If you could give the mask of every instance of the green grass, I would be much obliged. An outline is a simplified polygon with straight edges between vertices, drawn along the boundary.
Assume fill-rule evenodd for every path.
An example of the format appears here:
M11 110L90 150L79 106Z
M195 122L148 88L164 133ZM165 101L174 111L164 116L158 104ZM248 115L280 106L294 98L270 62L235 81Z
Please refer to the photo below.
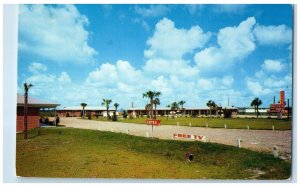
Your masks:
M134 178L175 179L286 179L290 177L291 164L285 161L275 158L271 155L219 144L194 142L190 142L167 140L149 139L141 137L131 136L126 134L69 128L41 128L39 136L34 136L36 130L31 132L30 139L24 140L22 134L17 134L17 144L16 167L17 175L27 177L65 177L88 178ZM184 155L190 152L195 155L195 159L191 162L187 161Z
M177 125L178 121L180 126L189 126L189 122L194 127L206 127L207 123L209 127L214 128L224 128L225 123L228 129L247 129L248 125L250 129L263 130L272 130L272 126L274 125L275 130L290 130L292 125L292 122L285 119L280 120L276 119L261 118L255 119L257 118L216 118L202 117L198 118L186 117L179 117L176 119L169 119L165 117L157 117L157 119L161 120L161 124L164 125ZM147 119L147 118L143 117L143 118L128 119L119 120L119 122L134 123L141 124L145 124ZM104 118L93 118L93 120L105 121L108 119Z

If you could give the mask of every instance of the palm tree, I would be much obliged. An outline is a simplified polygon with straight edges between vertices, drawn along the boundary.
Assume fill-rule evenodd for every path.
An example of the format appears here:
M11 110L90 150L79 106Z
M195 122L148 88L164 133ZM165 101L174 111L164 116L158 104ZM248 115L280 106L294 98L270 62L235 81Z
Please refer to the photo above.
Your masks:
M103 102L102 101L101 105L106 107L107 115L107 120L109 117L109 113L108 112L110 105L110 103L113 101L109 99L104 99L102 100Z
M257 117L258 118L259 113L258 108L262 103L262 102L259 98L255 98L251 103L250 105L253 107L254 107Z
M179 104L176 102L174 102L169 105L166 106L170 108L171 108L172 112L173 110L176 111L179 109Z
M153 102L155 110L155 117L154 117L156 120L156 114L157 116L156 112L157 113L156 109L157 105L160 105L160 101L159 98L155 98Z
M24 83L24 139L27 139L27 119L28 113L27 109L28 105L27 107L28 103L28 93L29 89L34 85L30 84Z
M150 104L146 104L145 108L147 117L149 114L150 116L149 112L151 109L151 105Z
M184 110L183 106L185 103L186 102L182 100L177 103L182 107L180 107L181 109L181 111L183 115L183 110Z
M114 103L115 110L117 111L119 104L118 103Z
M153 101L155 97L159 97L161 94L161 92L159 92L149 91L151 90L147 91L149 92L143 93L143 98L145 97L149 98L151 107L151 110L150 119L153 119L153 103L154 105Z
M83 109L82 114L83 119L85 116L85 107L88 105L86 103L82 103L80 104Z
M210 109L210 115L211 117L211 112L212 108L215 108L217 106L214 101L210 100L207 102L207 105Z

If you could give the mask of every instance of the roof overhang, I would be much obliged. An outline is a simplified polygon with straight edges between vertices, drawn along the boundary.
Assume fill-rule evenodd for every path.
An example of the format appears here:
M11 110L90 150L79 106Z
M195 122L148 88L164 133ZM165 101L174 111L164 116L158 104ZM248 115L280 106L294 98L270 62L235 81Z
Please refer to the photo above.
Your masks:
M56 107L61 105L58 104L28 104L28 107L37 108L56 108ZM24 104L22 103L18 103L17 106L20 107L24 107Z

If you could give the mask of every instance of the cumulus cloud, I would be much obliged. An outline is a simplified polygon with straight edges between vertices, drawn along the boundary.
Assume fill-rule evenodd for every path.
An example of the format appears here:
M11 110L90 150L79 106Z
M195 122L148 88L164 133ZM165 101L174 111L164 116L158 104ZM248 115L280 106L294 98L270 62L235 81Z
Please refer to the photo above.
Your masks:
M88 63L94 61L94 58L97 53L88 43L89 32L84 27L89 24L87 17L80 14L76 7L72 5L61 5L55 6L47 5L20 5L19 12L19 48L21 52L23 51L37 55L56 62Z
M194 26L189 29L180 29L176 28L174 22L168 18L164 18L156 24L153 36L147 40L147 44L148 48L144 52L144 56L149 60L147 60L143 69L147 72L155 74L162 74L164 73L182 76L186 78L196 75L198 72L197 68L190 65L189 61L184 60L183 56L187 54L191 54L194 50L198 48L202 48L208 41L211 35L210 32L206 33L198 26Z
M105 63L100 66L100 67L89 73L88 77L86 81L88 82L86 83L90 83L98 85L104 85L113 84L116 80L117 82L118 76L115 66L109 63Z
M30 64L28 68L29 71L33 73L37 73L46 71L47 70L47 66L46 66L43 64L35 62L34 62Z
M257 40L261 45L272 45L287 44L291 43L292 39L292 30L285 25L281 25L277 26L272 25L270 26L256 25L254 29L254 33Z
M168 7L169 6L163 5L150 5L149 8L147 8L139 6L135 6L134 11L135 9L135 12L144 17L157 17L166 15L170 10Z
M209 47L195 54L194 59L198 66L200 70L221 69L225 69L230 66L234 63L247 57L250 53L254 51L255 49L254 37L252 31L254 26L256 22L254 17L251 17L246 20L242 22L237 26L231 27L226 27L222 29L218 32L217 39L218 46ZM223 68L218 68L221 64Z
M194 49L203 47L206 43L210 37L210 33L206 33L198 26L192 26L189 30L183 29L176 29L174 22L167 18L163 18L163 19L159 21L156 25L155 29L154 34L151 38L147 40L147 44L149 47L144 53L146 58L155 58L159 57L171 59L176 59L181 58L184 54L192 52Z
M70 83L71 81L71 80L67 72L62 72L58 78L58 81L62 83Z
M284 68L285 67L283 63L279 60L276 60L266 59L262 65L262 69L270 72L281 72Z
M254 96L258 96L265 95L271 93L271 90L268 88L264 88L258 81L252 80L247 80L247 86L250 91Z

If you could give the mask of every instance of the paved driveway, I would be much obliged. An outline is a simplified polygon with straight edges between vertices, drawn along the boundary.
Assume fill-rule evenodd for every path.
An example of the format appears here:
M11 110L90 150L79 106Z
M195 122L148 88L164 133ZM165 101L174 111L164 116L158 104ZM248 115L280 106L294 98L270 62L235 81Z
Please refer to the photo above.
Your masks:
M291 130L280 131L264 130L231 129L217 128L189 127L185 126L162 125L154 128L153 136L162 139L172 139L174 133L181 133L202 135L206 136L206 141L217 143L230 145L237 146L237 139L242 139L241 145L242 147L258 151L271 152L274 145L277 145L279 149L280 155L290 156L291 152ZM87 129L92 129L104 131L110 131L126 133L138 136L151 137L152 133L151 126L149 125L127 123L115 122L109 122L88 120L84 120L70 117L71 118L61 118L61 125L68 127Z

